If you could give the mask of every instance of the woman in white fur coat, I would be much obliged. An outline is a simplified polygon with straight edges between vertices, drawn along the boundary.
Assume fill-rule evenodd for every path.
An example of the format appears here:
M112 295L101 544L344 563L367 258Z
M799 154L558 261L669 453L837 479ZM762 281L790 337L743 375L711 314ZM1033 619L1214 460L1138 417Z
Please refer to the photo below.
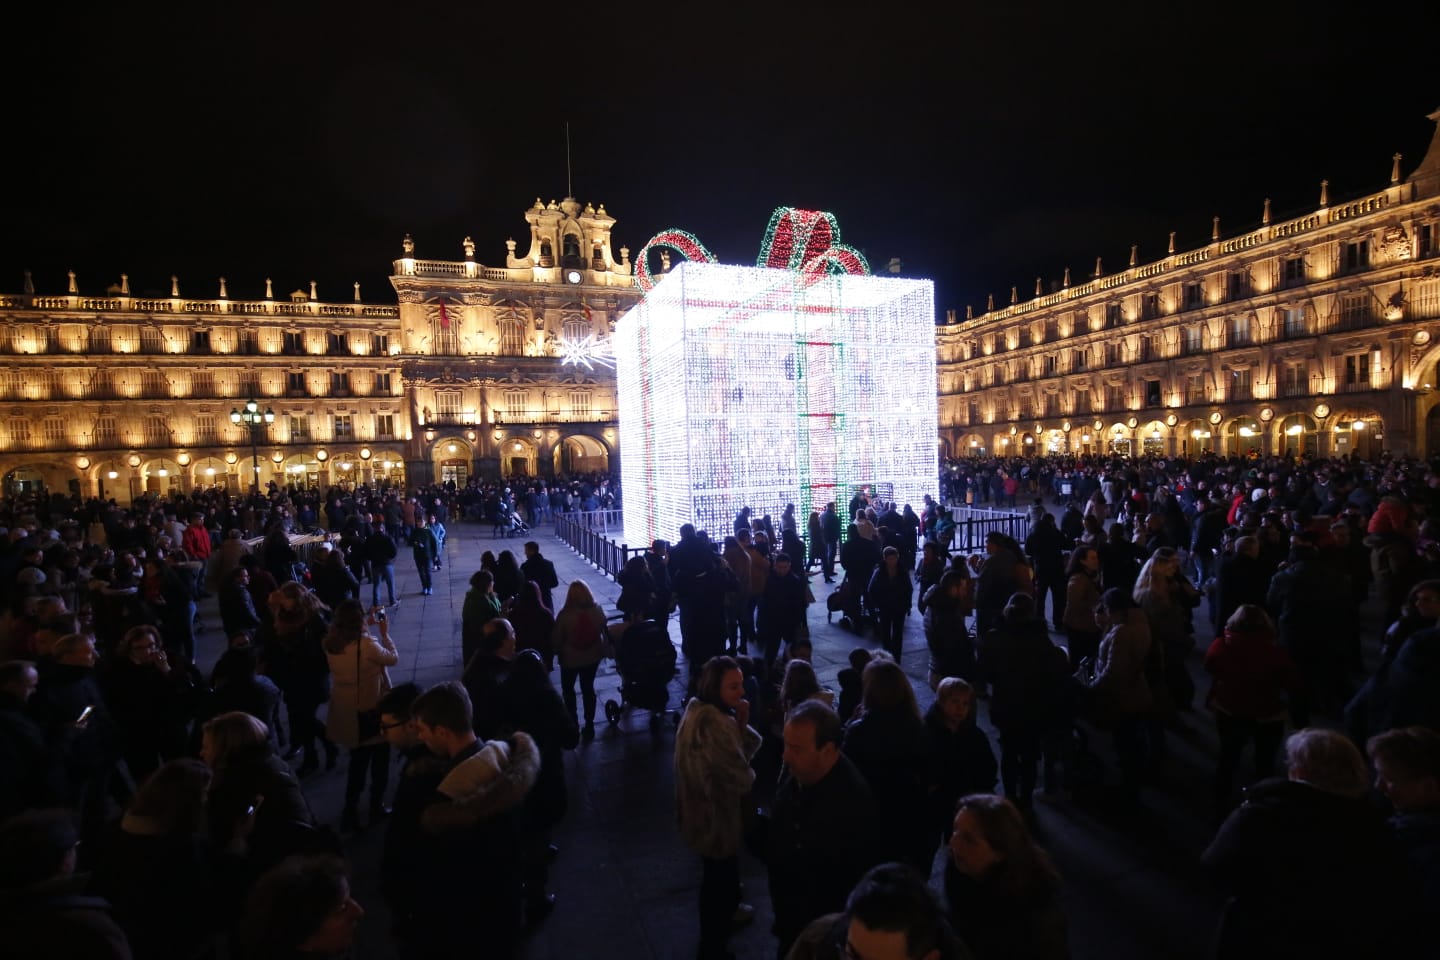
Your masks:
M678 823L683 842L702 857L703 873L700 896L700 959L726 956L726 942L737 920L752 916L752 909L741 904L738 853L742 838L742 806L755 778L749 762L761 745L761 736L749 726L750 703L744 697L744 674L735 659L721 655L706 662L697 685L697 696L689 702L677 732L675 755Z

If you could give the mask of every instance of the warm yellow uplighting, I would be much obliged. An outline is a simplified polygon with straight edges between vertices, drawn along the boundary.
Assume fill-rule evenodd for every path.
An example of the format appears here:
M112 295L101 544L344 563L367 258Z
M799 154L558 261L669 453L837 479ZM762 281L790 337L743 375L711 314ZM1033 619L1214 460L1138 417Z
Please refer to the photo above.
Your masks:
M82 456L77 459L76 464L79 469L84 470L88 469L91 462L89 458L85 456Z
M1290 436L1297 436L1304 432L1303 426L1299 424L1293 424L1285 430L1286 434Z
M1362 431L1366 429L1366 425L1364 421L1356 420L1352 425L1352 429L1355 431Z

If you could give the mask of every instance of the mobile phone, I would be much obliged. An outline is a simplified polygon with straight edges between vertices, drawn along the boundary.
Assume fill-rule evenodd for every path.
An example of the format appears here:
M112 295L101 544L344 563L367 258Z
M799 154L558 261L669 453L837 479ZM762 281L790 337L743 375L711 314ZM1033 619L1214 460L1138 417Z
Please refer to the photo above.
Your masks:
M377 608L374 615L376 621L381 622L386 620L386 614L383 608Z
M252 803L247 806L245 816L247 818L253 817L256 812L256 806Z
M74 723L84 723L93 712L94 708L93 704L85 707Z

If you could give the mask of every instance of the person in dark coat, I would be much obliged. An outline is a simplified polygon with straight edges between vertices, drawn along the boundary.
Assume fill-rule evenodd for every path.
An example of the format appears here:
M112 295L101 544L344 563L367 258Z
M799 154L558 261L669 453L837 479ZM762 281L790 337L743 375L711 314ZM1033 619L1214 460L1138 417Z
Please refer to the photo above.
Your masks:
M773 557L772 567L766 579L758 610L758 632L767 668L774 666L782 644L788 645L798 637L806 621L806 583L794 569L790 557L782 552Z
M873 793L855 764L840 751L842 728L837 715L824 703L811 699L792 710L785 723L783 760L786 772L772 802L770 826L765 839L765 856L779 953L782 957L806 926L819 917L843 909L850 891L866 871L881 860L873 829L877 810Z
M933 688L944 677L976 678L976 662L974 646L966 621L972 609L975 582L963 563L953 564L942 576L939 582L926 593L923 621L926 640L930 654L929 681Z
M935 849L949 841L956 803L961 797L974 793L989 793L995 788L997 773L995 756L988 737L975 722L974 712L975 694L972 686L960 678L947 677L939 683L936 700L924 716L924 747L926 758L926 847L922 861L922 869L926 869L932 864Z
M669 611L658 609L656 592L648 563L643 556L636 555L628 559L616 579L621 590L615 606L628 622L649 619L663 620Z
M1066 599L1066 584L1064 551L1067 545L1065 539L1056 526L1053 515L1044 513L1025 541L1025 552L1031 559L1034 570L1036 607L1038 616L1043 619L1046 595L1051 597L1051 620L1057 631L1063 630Z
M360 584L355 574L346 564L344 555L339 550L331 549L324 552L321 560L314 567L312 578L313 589L325 605L333 609L346 599L359 599Z
M545 607L553 612L555 608L553 600L553 590L560 586L554 563L542 555L538 541L529 541L524 544L525 560L520 567L525 580L537 583Z
M365 538L363 549L370 573L372 589L372 606L379 606L380 584L384 583L388 592L388 599L391 606L396 604L394 576L394 565L398 552L393 538L386 531L383 521L378 521Z
M1244 803L1225 820L1201 860L1231 896L1220 922L1215 954L1221 960L1236 957L1342 957L1407 955L1403 945L1413 933L1413 894L1402 857L1381 814L1368 803L1369 779L1362 755L1351 741L1335 732L1311 727L1293 734L1286 743L1288 778L1264 781L1247 790Z
M555 618L550 608L545 605L540 584L528 579L511 608L508 618L515 629L517 650L533 649L539 654L548 671L553 670L555 655L552 643Z
M873 573L866 592L869 603L877 618L877 631L885 649L898 661L903 651L905 623L911 612L914 592L909 570L902 561L900 552L895 546L886 546L882 553L882 563Z
M1036 603L1026 594L1015 594L1005 608L1000 627L985 636L981 652L983 671L992 686L990 719L1000 732L1002 774L1006 796L1023 810L1029 808L1046 739L1060 721L1070 675L1068 658L1063 650L1051 642L1043 620L1036 617ZM989 786L978 792L989 792Z
M1304 680L1304 691L1292 705L1292 717L1298 726L1308 726L1312 708L1318 708L1328 716L1340 716L1349 698L1346 676L1345 653L1359 628L1357 610L1350 602L1348 582L1321 561L1313 545L1300 541L1297 534L1287 567L1274 574L1267 594L1266 607L1277 623L1280 642L1294 659Z
M4 939L3 955L9 960L131 960L132 954L124 933L114 920L107 900L86 893L86 876L75 873L80 836L67 812L59 810L32 810L0 824L0 925Z
M239 566L232 571L226 583L220 587L219 603L222 626L227 640L239 636L252 637L262 623L249 588L250 572L246 567Z
M929 773L923 722L908 678L896 662L876 659L865 668L863 679L862 711L846 725L841 751L855 764L873 791L879 815L875 826L881 859L903 861L923 871L927 855L933 857L934 847L928 835L926 802Z
M1419 725L1440 731L1440 628L1433 627L1418 631L1406 639L1392 661L1382 664L1360 689L1345 709L1346 728L1358 743L1375 734L1392 728Z
M28 661L9 661L0 665L0 822L27 809L60 805L64 798L65 789L63 768L42 727L26 713L29 700L39 686L39 675L35 665Z
M851 598L844 615L852 619L856 628L860 626L859 619L865 612L865 593L875 570L881 564L881 549L876 542L860 535L856 523L849 523L845 540L840 552L840 561L844 574L843 588L847 583Z
M440 561L440 545L434 529L426 524L423 513L416 513L415 524L409 535L409 542L421 587L422 595L428 596L433 593L432 575L434 570L438 568Z
M1264 607L1269 580L1260 557L1260 541L1254 536L1242 536L1235 540L1232 552L1222 553L1216 564L1214 606L1214 626L1220 631L1239 607L1248 604Z
M242 711L259 719L269 727L269 737L272 747L280 747L279 728L282 693L270 678L258 672L258 658L254 647L240 646L227 650L218 660L212 673L209 694L200 699L191 740L193 750L198 752L203 723L213 717L227 712Z
M1007 545L1007 536L993 530L986 538L986 556L979 562L975 597L976 635L982 637L998 624L1006 604L1019 587L1016 567L1022 562L1020 556Z
M105 702L121 735L121 751L132 779L138 785L165 761L182 755L187 741L187 725L195 699L192 676L181 666L172 666L156 629L149 626L136 626L127 631L113 656L102 663L98 673Z
M1068 960L1070 954L1067 924L1061 905L1061 879L1049 859L1030 837L1021 814L1015 806L999 796L976 794L961 799L954 819L944 883L951 924L976 960Z
M1412 868L1412 877L1420 895L1420 909L1429 917L1440 915L1440 733L1425 727L1414 726L1390 730L1371 738L1365 746L1376 772L1376 787L1390 802L1394 811L1389 822L1396 841Z

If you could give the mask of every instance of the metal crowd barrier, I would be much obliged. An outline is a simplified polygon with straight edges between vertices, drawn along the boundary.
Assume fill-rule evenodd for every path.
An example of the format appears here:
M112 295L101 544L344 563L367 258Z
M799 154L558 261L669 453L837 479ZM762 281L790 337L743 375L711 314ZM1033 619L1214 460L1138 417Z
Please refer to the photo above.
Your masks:
M621 529L620 510L556 514L554 528L556 536L605 574L615 580L630 557L645 553L646 547L631 548L626 544L611 539L607 536L608 528Z

